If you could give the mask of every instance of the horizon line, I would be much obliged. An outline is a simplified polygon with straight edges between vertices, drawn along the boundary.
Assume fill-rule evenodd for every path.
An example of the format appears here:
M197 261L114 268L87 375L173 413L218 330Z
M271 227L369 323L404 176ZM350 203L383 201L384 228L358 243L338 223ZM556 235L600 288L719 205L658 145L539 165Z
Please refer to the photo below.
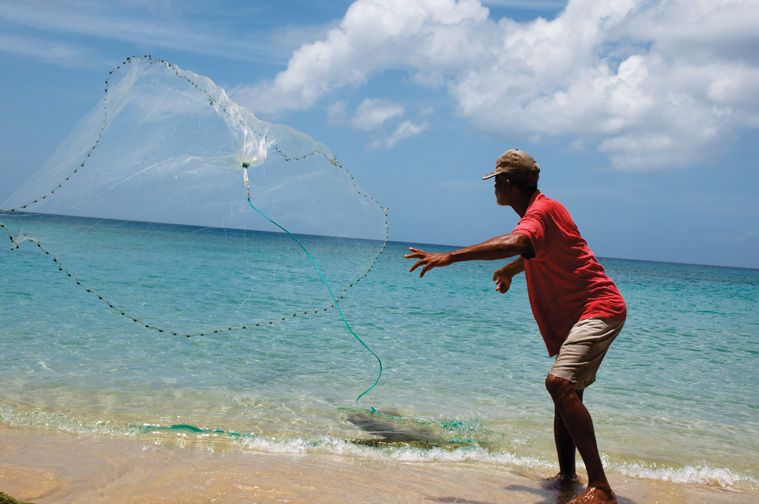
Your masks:
M176 223L141 221L136 221L124 219L80 216L72 215L31 212L27 211L19 212L0 209L0 215L59 217L77 219L87 219L113 221L120 221L130 223L199 228L225 230L226 231L259 232L269 234L285 234L280 231L272 230L226 228L221 227ZM616 257L593 254L599 259L607 259L640 262L670 264L674 265L695 266L759 271L759 267L716 264L695 263L666 260ZM460 248L468 245L447 244L426 242L415 242L404 240L396 240L387 238L386 242L388 245L393 244L403 245ZM297 235L343 239L352 239L366 241L386 241L380 238L364 238L340 236L330 236L305 233L293 233Z

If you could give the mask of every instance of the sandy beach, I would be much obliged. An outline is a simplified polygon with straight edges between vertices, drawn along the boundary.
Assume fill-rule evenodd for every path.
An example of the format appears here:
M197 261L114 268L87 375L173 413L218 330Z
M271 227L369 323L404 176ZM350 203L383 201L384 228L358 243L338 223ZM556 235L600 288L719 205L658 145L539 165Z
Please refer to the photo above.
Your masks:
M480 463L409 463L324 454L297 455L231 451L217 453L204 449L158 446L141 440L70 434L41 430L1 427L0 432L0 490L18 499L39 503L68 502L150 502L173 503L238 502L271 503L458 503L476 504L497 503L563 503L572 496L541 488L541 474L531 474L512 467ZM621 503L752 503L759 498L756 492L738 492L709 487L629 478L618 474L610 474Z

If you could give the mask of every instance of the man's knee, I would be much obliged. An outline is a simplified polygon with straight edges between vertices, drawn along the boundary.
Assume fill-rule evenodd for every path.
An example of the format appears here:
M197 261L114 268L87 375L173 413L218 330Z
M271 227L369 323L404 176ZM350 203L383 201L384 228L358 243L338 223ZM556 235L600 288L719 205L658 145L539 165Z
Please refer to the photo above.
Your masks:
M550 374L548 374L545 381L546 388L552 397L556 400L566 395L575 393L574 385L570 380Z

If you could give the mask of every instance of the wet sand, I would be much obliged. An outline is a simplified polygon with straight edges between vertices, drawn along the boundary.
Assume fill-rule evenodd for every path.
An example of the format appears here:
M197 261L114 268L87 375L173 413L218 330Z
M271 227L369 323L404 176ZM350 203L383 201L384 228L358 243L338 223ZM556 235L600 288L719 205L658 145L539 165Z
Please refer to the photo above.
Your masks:
M531 474L519 468L480 463L414 463L323 454L298 455L232 451L215 453L205 449L158 446L141 440L70 434L51 431L0 427L0 490L18 499L39 503L77 502L162 503L430 503L492 504L501 503L563 503L571 497L541 487L540 478L546 474ZM629 478L618 474L609 475L621 503L751 503L759 501L759 492L740 492L708 487Z

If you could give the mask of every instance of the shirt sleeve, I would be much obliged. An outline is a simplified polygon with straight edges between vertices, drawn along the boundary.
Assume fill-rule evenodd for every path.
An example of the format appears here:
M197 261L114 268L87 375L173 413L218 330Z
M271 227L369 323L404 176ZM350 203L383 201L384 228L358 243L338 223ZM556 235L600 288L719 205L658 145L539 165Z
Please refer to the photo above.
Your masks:
M525 215L518 223L512 232L524 235L529 239L535 252L535 258L541 257L546 251L546 241L545 216L540 212L533 211Z

